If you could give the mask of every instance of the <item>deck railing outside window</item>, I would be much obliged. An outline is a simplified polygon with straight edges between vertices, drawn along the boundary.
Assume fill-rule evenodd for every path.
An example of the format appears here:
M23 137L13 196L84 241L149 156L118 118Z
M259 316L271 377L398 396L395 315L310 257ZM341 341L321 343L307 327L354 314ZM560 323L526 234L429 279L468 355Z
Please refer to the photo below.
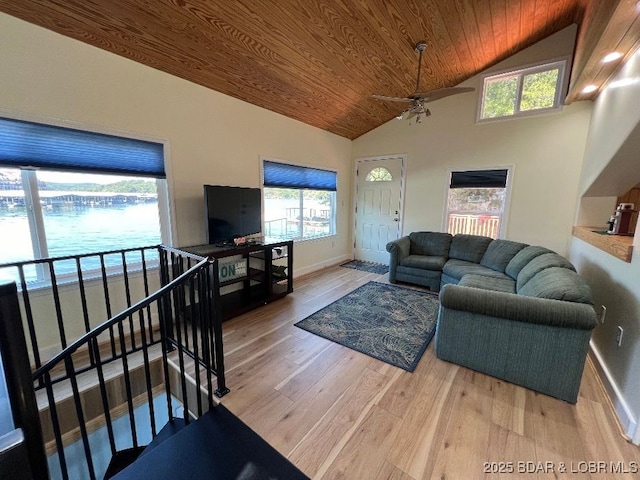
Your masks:
M448 223L447 231L451 234L463 234L487 236L495 239L498 237L500 224L500 217L492 214L482 214L476 213L470 214L450 213Z

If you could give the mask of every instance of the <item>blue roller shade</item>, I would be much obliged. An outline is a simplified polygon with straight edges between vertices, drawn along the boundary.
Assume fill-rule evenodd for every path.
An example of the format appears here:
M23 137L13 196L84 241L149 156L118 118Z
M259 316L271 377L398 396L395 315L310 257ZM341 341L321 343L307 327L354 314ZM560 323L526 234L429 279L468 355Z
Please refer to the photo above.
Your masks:
M19 167L33 167L57 170L66 170L151 176L161 178L165 177L163 148L162 144L67 128L5 118L0 118L0 164Z
M495 170L484 170L462 171L452 172L451 177L450 188L505 188L507 179L507 169L497 169Z
M305 189L337 191L337 176L336 172L326 170L304 167L269 161L264 161L263 165L264 187Z

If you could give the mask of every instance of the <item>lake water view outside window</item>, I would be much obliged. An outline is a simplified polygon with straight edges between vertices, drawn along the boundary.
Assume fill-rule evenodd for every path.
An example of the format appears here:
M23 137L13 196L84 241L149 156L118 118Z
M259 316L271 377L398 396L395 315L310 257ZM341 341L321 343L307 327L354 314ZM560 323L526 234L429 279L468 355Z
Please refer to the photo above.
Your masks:
M263 197L264 223L263 234L268 238L287 240L300 240L317 238L335 234L335 204L337 180L336 172L264 160L263 165Z
M488 120L498 118L511 117L544 112L560 108L564 81L565 61L561 61L548 64L485 77L483 84L482 102L479 114L479 120Z
M451 172L451 179L448 194L446 218L446 231L451 234L466 234L487 236L495 239L499 237L503 228L505 210L507 202L507 185L508 169L491 170L463 171Z
M126 137L65 126L40 123L28 120L0 117L0 264L64 256L152 246L163 242L162 231L166 231L168 216L164 162L164 145L159 142ZM69 260L55 263L56 275L76 271L75 261ZM123 258L121 254L105 255L105 266L123 268ZM128 265L142 262L142 254L136 252L125 255L124 262ZM26 280L47 280L43 268L34 269ZM0 277L17 279L17 268L0 268ZM81 262L83 271L101 268L100 258L95 257L91 265Z
M161 243L161 239L156 179L124 176L24 170L13 168L0 168L0 260L0 264L49 257L56 257L154 245ZM27 191L35 185L38 201L30 209ZM121 263L121 258L108 259L107 263ZM69 261L68 269L73 272L76 265ZM42 218L42 223L37 221L38 216ZM100 268L97 263L93 268Z

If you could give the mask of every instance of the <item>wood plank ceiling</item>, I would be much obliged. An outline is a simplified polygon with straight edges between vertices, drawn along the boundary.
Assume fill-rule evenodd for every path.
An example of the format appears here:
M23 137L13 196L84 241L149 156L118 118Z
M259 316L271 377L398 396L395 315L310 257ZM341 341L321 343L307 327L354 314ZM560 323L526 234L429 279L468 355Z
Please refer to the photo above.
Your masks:
M575 22L579 25L578 40L567 101L593 99L597 92L587 96L580 92L587 83L603 84L620 64L603 66L599 58L609 50L621 49L624 55L630 55L640 39L637 0L278 0L33 0L0 0L0 11L48 29L347 138L354 139L396 116L404 106L372 99L372 93L401 97L414 92L418 56L412 49L418 41L426 40L428 47L423 60L421 91L453 86L517 52Z

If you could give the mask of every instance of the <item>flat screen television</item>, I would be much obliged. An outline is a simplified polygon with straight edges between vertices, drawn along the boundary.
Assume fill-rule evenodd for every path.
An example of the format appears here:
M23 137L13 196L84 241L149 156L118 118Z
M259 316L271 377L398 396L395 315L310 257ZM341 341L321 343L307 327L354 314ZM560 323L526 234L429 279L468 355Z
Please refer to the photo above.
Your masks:
M260 233L262 228L261 217L261 188L254 188L211 185L204 185L204 193L207 228L207 243L212 244L219 244L231 242L235 238Z

